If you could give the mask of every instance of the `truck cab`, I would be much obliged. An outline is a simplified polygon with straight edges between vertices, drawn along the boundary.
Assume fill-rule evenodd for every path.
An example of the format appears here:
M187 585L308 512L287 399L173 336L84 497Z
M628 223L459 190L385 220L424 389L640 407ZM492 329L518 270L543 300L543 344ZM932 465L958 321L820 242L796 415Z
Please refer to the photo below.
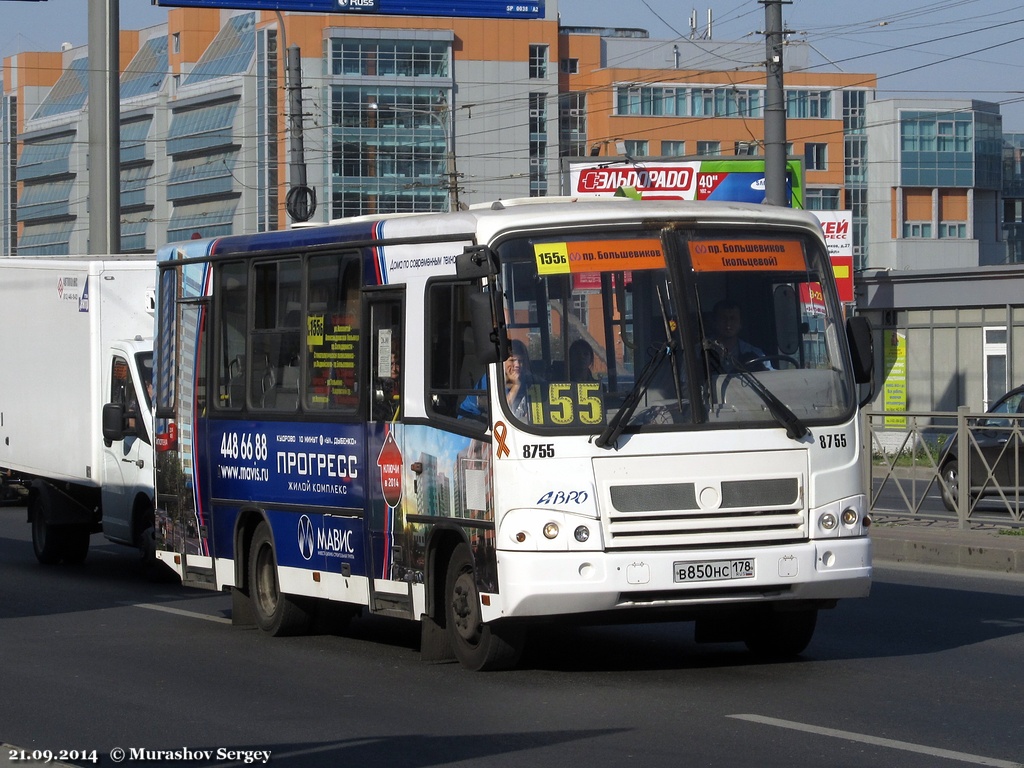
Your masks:
M137 339L115 342L110 350L105 378L109 400L103 407L103 475L101 484L102 510L101 526L103 535L109 540L139 547L147 557L152 553L152 496L154 459L152 405L153 360L152 339Z

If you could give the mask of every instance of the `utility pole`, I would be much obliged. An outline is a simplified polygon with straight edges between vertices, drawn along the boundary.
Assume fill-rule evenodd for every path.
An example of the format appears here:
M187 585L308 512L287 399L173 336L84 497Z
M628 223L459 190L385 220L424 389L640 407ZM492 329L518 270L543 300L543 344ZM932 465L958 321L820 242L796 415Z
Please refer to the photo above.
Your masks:
M783 41L782 4L790 4L791 0L758 0L765 5L766 67L766 90L764 114L765 156L765 175L766 205L787 206L786 163L786 104L783 80Z
M295 222L304 222L310 220L316 211L316 198L315 191L307 185L307 171L304 154L303 115L303 106L301 72L301 55L299 46L293 45L287 48L286 71L288 99L290 146L290 188L286 196L286 210Z
M88 49L89 57L88 96L89 252L96 254L111 254L120 252L120 162L119 21L119 0L89 0L88 15Z

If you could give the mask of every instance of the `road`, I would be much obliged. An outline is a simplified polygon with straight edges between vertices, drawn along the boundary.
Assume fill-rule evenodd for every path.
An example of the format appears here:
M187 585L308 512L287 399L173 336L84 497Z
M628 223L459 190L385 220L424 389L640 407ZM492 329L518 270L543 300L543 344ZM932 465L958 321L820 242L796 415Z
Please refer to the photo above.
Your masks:
M1010 768L1024 761L1020 708L1024 693L1024 579L948 571L878 568L871 598L843 603L822 615L815 640L799 662L759 664L738 645L696 645L687 623L547 630L536 634L521 669L503 673L473 674L454 664L425 665L416 652L418 633L413 625L373 618L357 619L345 634L326 627L313 636L277 639L230 625L228 597L145 580L132 552L95 538L84 566L43 568L34 561L23 508L0 506L0 742L31 750L96 750L96 765L113 766L118 747L128 753L123 765L229 766L263 761L267 750L273 766L366 766L392 768L439 766L735 766L924 767L982 765ZM32 765L4 746L0 764ZM157 760L159 749L190 758Z

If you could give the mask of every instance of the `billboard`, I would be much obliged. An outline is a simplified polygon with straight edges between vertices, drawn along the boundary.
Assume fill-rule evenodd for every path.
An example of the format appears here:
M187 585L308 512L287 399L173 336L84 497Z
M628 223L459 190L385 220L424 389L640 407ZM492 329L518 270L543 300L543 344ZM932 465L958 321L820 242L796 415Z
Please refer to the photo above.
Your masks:
M641 161L614 160L598 163L591 160L568 163L567 181L569 188L565 193L574 196L612 196L621 188L632 188L643 199L720 200L761 204L765 199L764 158L716 158L699 160ZM803 208L803 169L801 160L791 159L787 161L787 201L792 208Z
M342 13L427 16L537 19L545 16L545 0L533 0L529 2L518 2L506 0L154 0L154 5L170 7L185 7L304 12L311 13Z
M852 210L816 210L812 211L821 223L833 268L840 299L843 303L851 303L855 301L853 268L854 254L853 243Z

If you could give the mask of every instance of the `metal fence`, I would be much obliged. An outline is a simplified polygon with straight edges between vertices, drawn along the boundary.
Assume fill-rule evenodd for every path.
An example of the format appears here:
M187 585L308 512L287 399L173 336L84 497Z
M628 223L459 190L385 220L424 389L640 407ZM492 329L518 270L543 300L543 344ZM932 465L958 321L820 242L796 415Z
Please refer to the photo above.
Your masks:
M864 462L865 482L869 492L869 505L874 518L889 517L930 521L956 521L962 529L987 524L1014 527L1024 527L1024 501L1022 483L1024 476L1024 414L971 413L966 406L955 412L862 412L868 459Z

